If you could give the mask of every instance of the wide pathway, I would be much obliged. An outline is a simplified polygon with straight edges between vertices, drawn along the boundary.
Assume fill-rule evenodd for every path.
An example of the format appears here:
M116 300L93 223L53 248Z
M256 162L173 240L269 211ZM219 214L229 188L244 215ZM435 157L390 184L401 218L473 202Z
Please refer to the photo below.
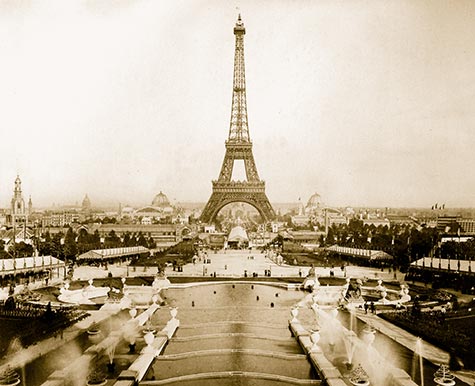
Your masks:
M270 270L272 277L307 277L309 266L279 265L258 250L222 250L217 252L209 251L205 255L201 254L198 262L184 265L182 272L173 271L172 267L166 267L166 276L207 276L228 277L243 277L246 270L248 275L252 277L252 273L257 273L260 277L264 276L266 270ZM110 271L114 277L153 275L157 273L157 267L138 267L134 269L123 264L118 265L109 265L108 269L86 266L81 266L74 269L74 280L87 280L91 278L105 278ZM318 276L330 276L332 270L335 277L368 278L372 279L395 280L394 273L386 270L382 273L380 269L354 266L347 266L343 272L340 267L315 267ZM405 275L398 272L396 279L402 281ZM208 259L211 263L203 263Z

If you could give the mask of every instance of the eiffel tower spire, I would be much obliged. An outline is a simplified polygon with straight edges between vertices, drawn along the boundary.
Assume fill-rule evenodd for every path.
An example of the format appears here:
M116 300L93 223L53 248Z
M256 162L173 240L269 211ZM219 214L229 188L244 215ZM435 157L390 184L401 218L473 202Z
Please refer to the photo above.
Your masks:
M234 72L233 81L233 87L232 108L229 135L229 141L244 142L250 142L247 114L246 94L245 73L244 50L244 41L245 29L239 13L238 19L234 28L235 42Z
M218 213L225 205L235 202L245 202L256 208L265 222L276 216L265 193L265 183L259 178L252 151L252 144L249 134L247 114L244 55L244 41L245 29L240 14L234 28L235 42L235 51L233 85L232 111L228 139L225 143L226 151L218 180L212 182L213 186L213 192L201 215L201 222L212 222ZM243 160L246 176L246 181L232 181L232 174L235 160Z

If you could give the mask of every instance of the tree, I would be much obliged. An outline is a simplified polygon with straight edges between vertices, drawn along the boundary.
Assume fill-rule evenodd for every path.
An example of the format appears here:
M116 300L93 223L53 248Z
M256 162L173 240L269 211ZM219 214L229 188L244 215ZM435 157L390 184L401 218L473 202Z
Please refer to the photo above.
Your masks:
M141 231L140 231L138 235L138 239L137 242L139 246L147 247L148 245L147 241Z
M53 246L52 245L52 239L50 234L48 230L44 235L44 239L42 242L41 237L38 248L40 254L43 255L52 255L52 250Z
M76 236L74 232L71 227L69 227L66 233L64 241L63 251L64 257L69 258L67 259L75 260L75 258L78 252L78 248L76 242Z
M131 242L130 233L127 231L124 235L122 243L124 247L128 247L131 246Z
M154 239L150 236L148 240L148 248L151 249L157 248L156 247L156 243Z
M51 244L51 250L50 254L57 257L64 257L63 248L61 241L64 235L61 231L52 237Z
M114 230L111 230L105 239L105 247L108 248L112 248L119 247L121 243L121 241L119 237L116 234Z
M33 252L34 252L33 246L22 241L18 243L16 243L9 248L9 252L12 256L19 257L26 257L33 256Z
M96 229L93 235L91 240L93 245L94 245L94 249L100 249L101 247L101 238L98 230Z

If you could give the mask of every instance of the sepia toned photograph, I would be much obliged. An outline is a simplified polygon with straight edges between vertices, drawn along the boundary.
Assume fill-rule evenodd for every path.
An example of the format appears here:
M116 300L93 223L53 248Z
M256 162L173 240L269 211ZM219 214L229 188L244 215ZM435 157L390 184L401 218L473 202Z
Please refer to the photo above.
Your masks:
M119 0L0 0L0 287L0 385L31 386L267 386L290 385L355 386L475 386L475 171L475 1L467 0Z

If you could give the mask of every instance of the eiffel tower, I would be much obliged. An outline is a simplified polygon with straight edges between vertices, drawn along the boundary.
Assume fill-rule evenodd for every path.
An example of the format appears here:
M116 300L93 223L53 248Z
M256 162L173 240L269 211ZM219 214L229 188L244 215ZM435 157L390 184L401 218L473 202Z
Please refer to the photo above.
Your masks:
M226 151L218 180L212 181L213 191L201 215L201 221L205 223L212 223L217 214L225 205L235 202L242 202L247 203L256 208L265 222L275 217L274 211L265 193L265 182L259 179L252 151L252 144L249 134L247 115L245 77L244 52L244 38L245 30L240 14L234 28L235 44L232 109L228 140L225 143ZM231 180L235 160L243 160L246 174L246 181L237 181Z

